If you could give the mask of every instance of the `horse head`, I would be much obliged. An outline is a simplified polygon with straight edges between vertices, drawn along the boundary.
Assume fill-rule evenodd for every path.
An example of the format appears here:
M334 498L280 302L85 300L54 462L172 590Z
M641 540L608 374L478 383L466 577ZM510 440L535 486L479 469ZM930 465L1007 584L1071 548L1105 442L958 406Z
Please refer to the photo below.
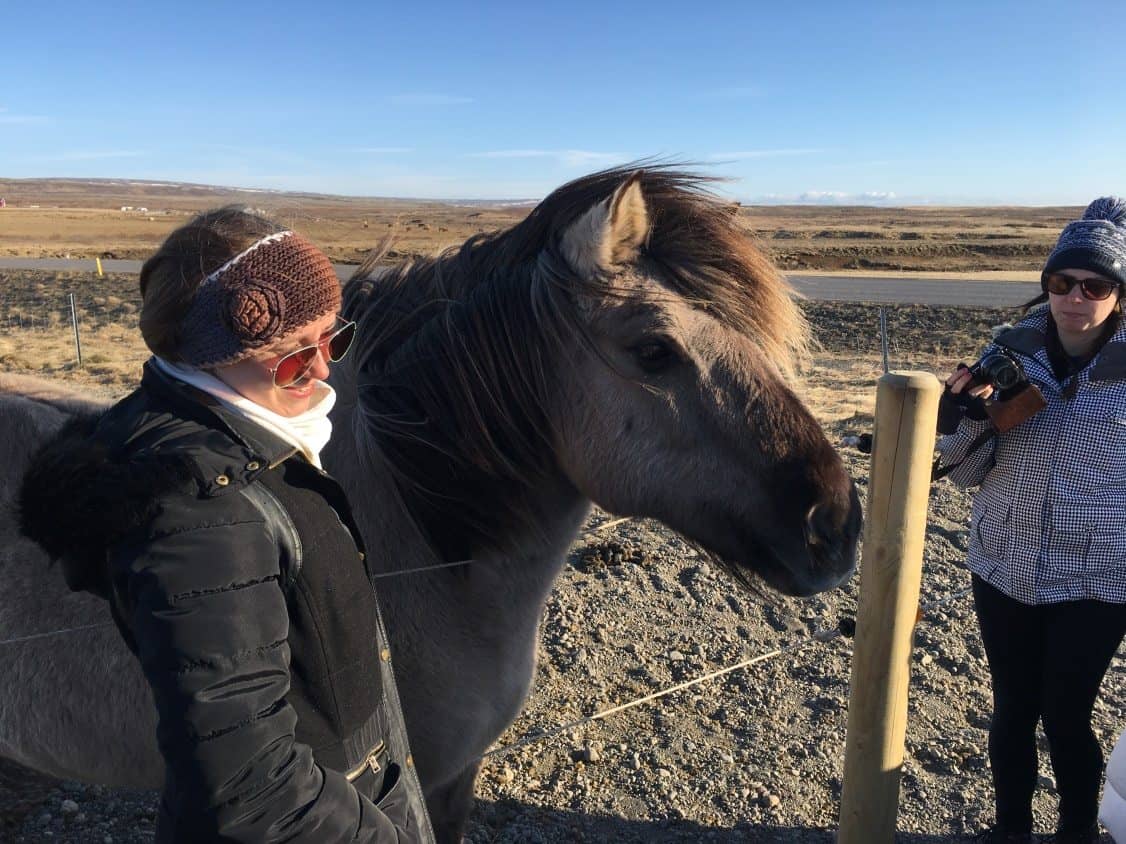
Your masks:
M642 171L624 179L609 197L596 203L563 231L545 263L567 281L578 327L589 343L573 345L554 414L560 466L580 491L609 512L656 518L694 541L737 578L748 582L752 573L786 594L808 595L839 584L853 570L862 509L853 482L816 421L787 384L786 376L804 351L808 330L780 275L749 242L730 210L709 196Z
M357 384L367 429L401 481L409 508L444 558L477 556L553 521L560 496L574 491L612 513L657 518L699 545L741 581L761 580L788 594L810 594L836 585L852 572L861 517L858 496L841 460L786 381L808 344L808 327L784 280L741 230L732 208L704 189L699 177L660 167L599 172L559 188L510 231L477 237L445 255L395 270L350 291L345 306L362 324Z

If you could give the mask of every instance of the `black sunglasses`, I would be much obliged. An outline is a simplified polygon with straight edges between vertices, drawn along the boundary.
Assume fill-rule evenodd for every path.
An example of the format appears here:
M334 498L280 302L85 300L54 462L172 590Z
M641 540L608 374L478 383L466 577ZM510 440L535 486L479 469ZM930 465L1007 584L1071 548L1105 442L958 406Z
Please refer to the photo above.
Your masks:
M346 355L356 335L356 323L352 321L344 321L337 317L343 324L324 336L314 344L297 349L281 357L275 366L270 368L275 386L282 388L291 386L305 376L312 367L319 351L323 351L328 361L337 363Z
M1083 296L1089 300L1098 301L1106 299L1119 288L1119 283L1101 278L1095 278L1077 279L1066 274L1053 272L1042 274L1042 290L1046 293L1061 295L1068 295L1077 283Z

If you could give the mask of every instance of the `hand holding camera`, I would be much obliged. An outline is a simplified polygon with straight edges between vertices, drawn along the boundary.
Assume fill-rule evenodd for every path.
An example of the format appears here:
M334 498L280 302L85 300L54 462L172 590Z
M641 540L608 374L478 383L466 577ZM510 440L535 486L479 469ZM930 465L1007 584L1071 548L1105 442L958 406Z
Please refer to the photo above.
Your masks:
M939 402L937 432L943 435L955 433L964 416L976 421L988 418L985 402L993 393L992 385L975 383L970 367L964 364L959 364L955 371L946 379L944 391Z
M1029 382L1018 359L1002 348L985 356L971 367L961 363L946 381L946 389L952 403L971 418L980 420L988 417L999 432L1005 432L1018 425L1046 406L1046 402L1038 387ZM952 421L948 410L945 414L940 410L939 431L944 434Z
M988 400L992 395L995 389L991 383L975 378L974 369L963 363L959 363L955 371L945 380L946 388L953 395L959 397L959 401L966 405L970 404L969 399Z

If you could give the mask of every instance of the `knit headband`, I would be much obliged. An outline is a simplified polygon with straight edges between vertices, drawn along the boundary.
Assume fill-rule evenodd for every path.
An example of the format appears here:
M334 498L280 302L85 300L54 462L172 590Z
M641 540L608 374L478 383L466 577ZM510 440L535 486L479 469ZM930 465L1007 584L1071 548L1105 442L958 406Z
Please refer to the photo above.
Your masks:
M331 262L317 247L296 232L285 230L262 238L209 274L198 287L195 298L178 329L178 357L185 363L201 368L231 364L250 357L254 352L340 308L341 286Z

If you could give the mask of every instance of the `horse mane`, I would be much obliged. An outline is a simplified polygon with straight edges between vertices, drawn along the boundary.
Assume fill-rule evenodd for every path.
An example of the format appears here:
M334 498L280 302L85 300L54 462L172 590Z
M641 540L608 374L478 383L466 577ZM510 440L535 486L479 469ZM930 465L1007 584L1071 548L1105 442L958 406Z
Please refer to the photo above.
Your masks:
M564 341L591 341L573 306L577 298L620 296L609 277L577 277L559 252L559 238L586 210L610 197L627 178L638 178L652 225L640 259L662 279L671 292L751 339L778 369L789 374L808 352L809 328L783 277L753 244L738 222L736 208L707 190L715 179L661 165L624 166L584 176L557 189L512 229L478 235L435 256L411 261L373 276L380 254L372 254L353 276L345 290L344 313L360 325L352 364L356 374L358 446L380 449L397 478L412 513L445 558L466 557L482 546L501 547L519 524L534 530L546 515L533 512L526 490L552 473L551 386Z

